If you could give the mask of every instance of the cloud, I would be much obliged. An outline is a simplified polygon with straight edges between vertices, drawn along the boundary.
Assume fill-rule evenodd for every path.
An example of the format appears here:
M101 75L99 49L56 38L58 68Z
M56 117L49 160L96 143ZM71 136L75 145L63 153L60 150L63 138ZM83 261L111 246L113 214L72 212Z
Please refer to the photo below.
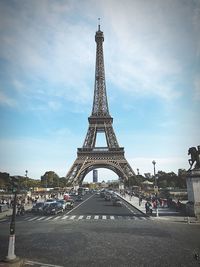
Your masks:
M114 85L120 90L124 90L135 96L154 95L164 99L165 100L176 99L182 95L183 87L180 91L179 84L185 79L189 79L189 74L187 69L193 62L196 58L196 31L190 18L192 17L195 10L193 3L183 5L182 1L150 1L148 2L128 1L115 5L115 1L109 1L107 5L111 8L104 8L105 17L109 17L112 27L108 41L116 39L116 43L112 42L108 47L109 56L107 59L109 65L108 74ZM199 25L200 21L200 17L197 13L195 23Z
M8 106L11 107L15 107L17 104L15 100L16 99L14 99L10 97L5 94L3 93L5 92L0 91L0 105Z
M199 76L195 78L194 83L194 99L196 100L200 100L200 76Z
M63 96L69 101L86 105L91 101L91 91L93 87L95 55L95 44L94 39L95 24L97 24L96 11L102 14L102 28L105 34L106 76L116 88L137 96L154 95L166 100L175 99L181 96L181 92L176 85L179 81L185 65L189 64L194 52L194 31L198 31L199 13L192 5L184 5L179 0L165 2L155 1L151 2L126 1L122 3L110 0L98 3L98 9L94 1L86 1L83 6L72 1L62 2L52 1L32 2L28 4L23 1L14 6L1 3L1 57L10 63L10 74L14 80L21 84L22 74L26 81L26 94L34 94L35 89L39 84L48 82L51 86L44 89L44 95ZM194 21L188 20L191 14ZM15 87L22 90L18 83Z
M48 83L49 87L43 88L43 93L47 96L61 96L70 101L85 104L90 98L91 87L89 90L87 79L88 79L88 70L93 62L94 56L91 56L91 41L89 40L90 30L90 26L84 26L80 24L68 22L67 18L71 10L70 5L56 2L43 1L38 5L32 2L30 6L22 2L16 6L16 10L10 5L4 4L4 11L1 15L1 21L4 26L1 30L1 46L0 55L9 65L9 74L14 82L14 87L18 92L25 88L24 92L26 96L37 93L36 88L42 84ZM89 73L94 73L94 69Z

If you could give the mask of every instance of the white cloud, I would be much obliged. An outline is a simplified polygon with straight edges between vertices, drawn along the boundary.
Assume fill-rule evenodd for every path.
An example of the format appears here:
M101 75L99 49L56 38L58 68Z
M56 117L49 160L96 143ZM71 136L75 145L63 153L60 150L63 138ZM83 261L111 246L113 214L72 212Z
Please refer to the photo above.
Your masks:
M93 84L95 56L94 26L86 24L86 20L97 23L95 12L96 7L94 1L87 1L81 6L75 2L41 1L43 2L32 2L28 5L24 2L18 5L18 9L14 10L11 5L5 5L1 15L2 26L1 43L1 56L10 62L14 69L12 73L14 79L20 81L19 73L24 73L26 77L35 81L35 85L41 81L48 81L56 89L46 89L46 94L61 95L70 101L79 102L84 105L90 101L91 88ZM117 88L139 95L156 95L167 100L176 98L181 95L175 85L186 63L176 54L177 50L183 51L182 55L193 54L192 46L188 47L188 40L192 40L192 33L182 29L197 25L199 20L199 14L197 10L193 16L193 23L184 19L190 15L190 6L182 5L181 1L170 1L166 3L158 1L148 2L128 1L123 2L110 0L98 3L98 10L102 18L103 29L105 34L105 40L107 76ZM26 88L27 92L32 93L35 88ZM73 13L77 12L78 20L73 19ZM93 15L89 14L92 8L94 10ZM87 83L89 79L91 86Z
M15 99L12 98L6 95L4 92L0 91L0 105L3 105L11 107L15 107L17 104L15 100Z
M183 5L181 1L148 1L150 2L126 1L116 4L114 0L107 3L110 8L104 8L105 15L111 20L112 28L107 42L113 42L108 45L108 52L107 61L109 65L108 73L114 85L123 90L139 95L154 95L169 100L179 97L182 93L177 85L185 78L188 79L185 75L184 71L187 66L192 64L196 57L196 38L194 28L190 18L193 14L194 6L187 4ZM196 16L196 21L200 22L200 16Z
M200 76L199 76L195 78L194 83L194 99L199 100L200 100Z

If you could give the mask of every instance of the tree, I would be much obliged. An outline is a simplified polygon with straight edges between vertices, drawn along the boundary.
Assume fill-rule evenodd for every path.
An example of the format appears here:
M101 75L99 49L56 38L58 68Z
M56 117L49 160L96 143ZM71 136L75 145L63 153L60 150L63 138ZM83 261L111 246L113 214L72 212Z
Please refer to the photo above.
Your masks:
M66 187L67 183L67 181L65 177L61 177L60 179L59 177L59 187L63 187L61 188Z
M41 177L41 184L45 187L58 187L59 185L59 176L53 171L48 171L42 176Z
M186 180L185 171L179 171L178 177L174 172L171 172L167 173L162 171L158 171L158 180L157 182L159 187L162 188L171 187L176 188L174 187L181 188L186 188Z
M6 189L8 187L9 181L9 174L5 172L4 173L0 172L0 188L2 189Z
M141 186L142 182L146 179L141 175L137 175L129 177L129 179L124 181L124 185L127 187L137 186Z

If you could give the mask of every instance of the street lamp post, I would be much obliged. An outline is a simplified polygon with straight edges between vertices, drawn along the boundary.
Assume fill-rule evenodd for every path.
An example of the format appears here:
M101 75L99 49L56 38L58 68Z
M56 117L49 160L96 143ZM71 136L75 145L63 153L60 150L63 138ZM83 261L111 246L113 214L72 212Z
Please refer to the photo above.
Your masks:
M16 209L18 185L18 179L16 177L12 177L11 181L12 189L12 190L14 194L13 209L10 226L9 244L8 247L8 254L5 260L5 261L10 262L15 262L20 260L15 254L15 223Z
M157 192L158 188L157 185L156 172L155 168L156 162L157 161L153 160L152 163L154 167L154 187L156 198L156 217L158 217L159 216L158 211L158 205Z
M25 170L26 183L26 190L27 188L27 178L28 170Z

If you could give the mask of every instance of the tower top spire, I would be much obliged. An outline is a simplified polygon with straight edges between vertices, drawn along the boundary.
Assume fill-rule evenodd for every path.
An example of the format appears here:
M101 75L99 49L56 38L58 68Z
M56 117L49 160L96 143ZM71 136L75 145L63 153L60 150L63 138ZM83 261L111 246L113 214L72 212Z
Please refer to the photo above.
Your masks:
M98 18L98 31L100 31L100 18Z
M97 30L95 36L96 46L96 62L95 77L94 96L92 112L92 116L99 117L109 117L110 119L108 104L106 91L105 74L104 66L103 49L104 35L102 31L100 29L100 23L99 21L98 26L98 32ZM100 17L98 20L100 21Z

